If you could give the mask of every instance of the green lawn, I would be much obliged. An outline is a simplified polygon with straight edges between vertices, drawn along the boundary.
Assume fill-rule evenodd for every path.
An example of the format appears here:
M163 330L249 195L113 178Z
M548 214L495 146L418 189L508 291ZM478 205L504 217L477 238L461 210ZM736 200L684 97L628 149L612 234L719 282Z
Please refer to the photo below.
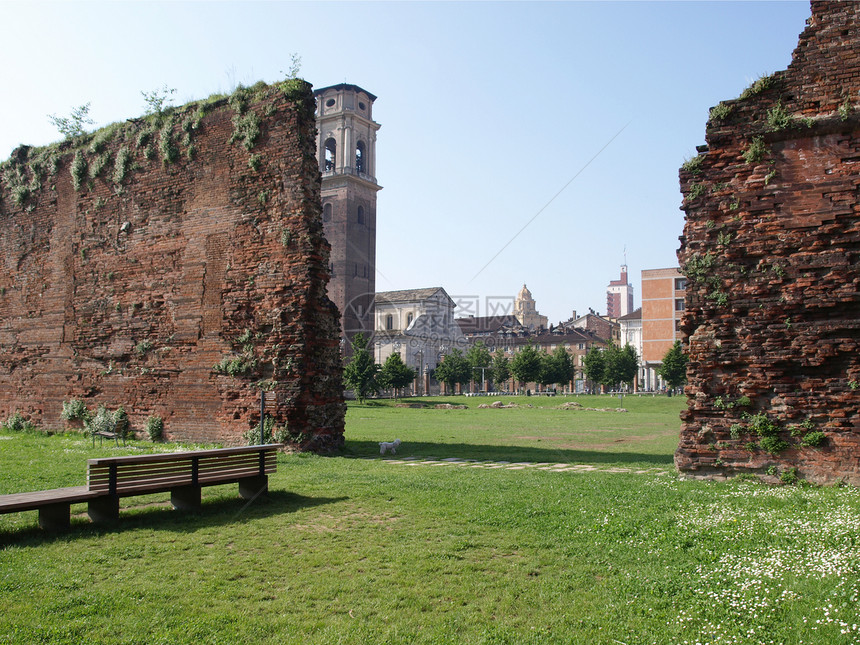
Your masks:
M768 487L747 480L727 483L680 481L670 465L682 399L624 397L626 413L557 410L563 398L516 400L536 408L477 410L488 399L452 397L449 402L469 405L467 410L401 409L385 403L349 406L344 457L281 456L268 500L246 506L232 485L204 490L204 510L193 515L169 510L166 495L126 499L121 519L115 526L97 527L76 516L68 533L50 534L37 529L35 512L0 516L0 643L628 643L860 643L860 491L852 488ZM126 448L98 447L79 436L0 433L0 493L83 483L86 457L150 449L144 442ZM594 466L590 472L497 468L490 460ZM379 458L377 442L399 437L403 442L398 458ZM616 408L618 399L603 397L582 403ZM427 459L477 459L458 464Z

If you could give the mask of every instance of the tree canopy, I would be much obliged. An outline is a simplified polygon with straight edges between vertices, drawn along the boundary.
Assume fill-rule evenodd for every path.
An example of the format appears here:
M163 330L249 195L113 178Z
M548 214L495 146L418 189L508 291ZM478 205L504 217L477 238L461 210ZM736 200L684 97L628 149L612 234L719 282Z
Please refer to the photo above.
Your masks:
M367 342L362 333L357 333L351 342L353 355L350 361L344 368L344 380L346 385L354 391L357 399L362 402L371 394L377 392L379 388L377 377L379 370L379 365L374 362L367 349Z
M494 382L496 386L509 380L511 375L510 361L502 350L497 350L492 357L491 365L492 369L490 377Z
M435 378L441 382L445 383L449 390L453 391L456 383L464 384L469 382L471 378L471 367L469 362L459 349L452 349L450 353L446 354L441 363L437 367L435 371Z
M657 374L666 381L670 388L674 388L678 387L686 382L686 368L690 357L684 351L681 341L677 340L663 358L662 363L656 370Z
M555 348L551 354L544 353L541 357L541 370L539 381L542 385L560 384L563 385L573 380L574 374L574 364L570 355L567 351L564 345L560 345Z
M542 361L541 356L541 352L533 345L529 342L520 351L516 353L511 363L511 370L515 378L519 381L524 383L531 382L536 382L540 379Z
M491 361L491 356L489 351L484 345L482 341L478 341L470 347L466 355L466 359L470 365L472 379L477 380L490 378L490 373ZM486 368L484 369L476 369L478 368Z
M383 364L379 373L378 380L381 387L386 388L393 388L396 399L399 390L409 385L414 379L416 374L415 370L407 366L403 361L399 353L395 352L388 356Z

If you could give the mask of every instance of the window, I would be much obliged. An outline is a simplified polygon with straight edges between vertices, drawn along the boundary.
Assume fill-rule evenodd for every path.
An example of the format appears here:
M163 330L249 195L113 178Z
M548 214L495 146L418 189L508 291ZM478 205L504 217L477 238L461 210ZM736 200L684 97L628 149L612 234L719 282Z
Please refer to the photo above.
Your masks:
M324 206L323 215L323 222L327 222L331 221L332 215L332 204L327 202Z
M330 138L325 141L325 150L324 171L329 172L334 171L336 166L336 141L332 138Z
M330 107L328 108L334 107L335 103L335 99L331 98L330 98L325 102L326 107Z
M407 317L407 327L412 323L414 318L414 314L411 312L410 312Z
M357 220L358 224L364 224L365 222L364 214L364 210L362 206L358 206L357 213Z
M356 172L361 173L365 173L365 145L363 141L358 141L356 148L355 155L355 166Z
M685 303L684 299L678 298L676 299L675 300L675 311L684 311L685 309Z
M393 315L391 314L387 314L385 322L385 326L386 330L393 330Z
M675 281L675 290L678 291L682 291L686 289L686 285L687 281L686 278L676 278Z

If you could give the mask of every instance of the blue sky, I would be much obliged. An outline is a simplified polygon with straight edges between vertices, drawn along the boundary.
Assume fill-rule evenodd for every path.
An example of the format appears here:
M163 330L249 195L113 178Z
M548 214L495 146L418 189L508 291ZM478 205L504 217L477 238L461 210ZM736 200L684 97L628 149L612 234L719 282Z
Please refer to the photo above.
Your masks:
M639 307L641 269L673 266L683 224L677 169L703 142L708 109L721 100L735 98L758 76L786 68L811 10L807 2L52 2L0 0L3 100L0 104L0 158L6 158L20 142L38 146L60 138L46 115L68 115L74 107L91 101L91 115L99 126L139 115L145 110L141 93L166 85L176 89L177 104L232 89L236 83L273 82L283 77L295 52L302 58L300 75L318 87L349 81L375 94L374 119L382 125L377 142L378 211L377 290L442 286L452 295L485 304L487 299L513 297L525 282L550 322L567 319L573 309L605 311L605 288L626 258Z

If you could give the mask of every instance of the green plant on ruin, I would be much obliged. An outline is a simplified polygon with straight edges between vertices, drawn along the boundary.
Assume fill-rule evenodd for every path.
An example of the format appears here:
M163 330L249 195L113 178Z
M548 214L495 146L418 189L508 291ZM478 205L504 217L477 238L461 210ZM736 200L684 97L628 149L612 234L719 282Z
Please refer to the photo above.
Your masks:
M772 263L771 270L777 277L781 278L785 276L785 270L783 266L777 263Z
M717 244L724 247L729 245L732 239L732 234L724 231L720 231L717 236Z
M261 121L259 116L253 111L249 111L243 114L235 114L232 120L234 131L229 141L232 144L237 142L241 142L242 146L250 152L260 134L260 127Z
M179 152L172 139L173 133L173 115L169 114L166 119L159 132L159 139L158 146L163 165L169 164L175 162L178 157Z
M176 88L169 88L165 83L161 88L157 88L149 92L143 91L140 92L144 99L146 106L145 114L150 115L161 115L165 109L169 107L170 97L176 93Z
M90 179L94 179L99 176L110 161L110 152L106 152L95 157L89 167L88 175Z
M147 417L145 428L146 433L150 440L154 442L159 442L163 440L164 424L162 417L155 415Z
M741 154L747 164L756 163L764 158L768 152L767 146L761 136L755 136L746 150Z
M791 126L792 118L782 104L781 100L778 100L776 104L767 111L766 121L771 130L776 131L781 131Z
M703 255L696 253L692 254L687 260L682 268L683 272L690 282L698 283L702 283L711 276L716 265L715 256L709 252Z
M152 342L148 339L144 339L136 344L135 351L138 355L142 356L146 354L152 350L154 346Z
M87 175L87 162L80 150L76 151L73 159L70 165L70 172L72 180L72 184L75 190L80 190Z
M850 103L849 97L846 96L844 102L839 106L838 111L839 116L842 121L847 121L853 109Z
M233 377L246 375L256 369L258 361L254 358L249 358L245 356L239 356L230 358L223 358L220 362L213 366L213 371L219 374L223 374Z
M682 170L697 176L701 174L704 157L703 155L698 155L685 160L681 167Z
M762 93L773 86L774 86L774 79L773 75L763 74L741 93L739 99L747 99Z
M82 135L86 133L85 126L95 123L89 116L89 111L92 103L89 102L74 109L69 117L59 117L55 115L48 115L50 121L58 130L67 139Z
M761 438L759 444L762 450L772 455L775 455L790 447L788 443L782 439L776 436L767 436Z
M65 420L72 421L77 420L84 421L91 415L85 403L79 399L74 398L68 401L63 401L62 406L61 418Z
M820 445L824 442L825 438L825 434L821 431L807 432L801 439L800 444L805 447L816 447Z
M282 228L281 231L280 238L281 242L284 247L288 247L291 241L291 232L286 228Z
M186 150L186 157L189 161L194 159L196 155L196 146L192 143L190 144L189 144Z
M709 300L713 302L716 306L721 307L728 305L728 294L720 289L716 288L705 297Z
M262 160L262 155L254 153L250 155L248 161L248 167L254 171L258 171L260 167Z
M709 121L718 120L724 120L728 117L732 110L732 106L725 103L725 102L721 102L716 106L712 107L709 112Z
M765 471L768 476L777 476L779 471L778 472L778 467L775 465L771 465Z
M776 175L777 173L776 169L773 169L765 176L764 181L765 186L769 185L769 184L773 179Z
M850 380L848 384L849 387L852 391L857 389L860 388L860 383L856 380Z
M686 194L686 198L691 201L696 199L700 197L707 192L706 186L702 183L696 182L690 183L690 185L688 190Z
M35 430L36 426L32 422L28 420L19 412L15 411L4 421L2 425L6 430L14 432L23 432Z
M124 180L130 163L131 155L129 149L124 146L118 150L114 163L114 171L112 177L113 182L118 185Z
M731 425L729 430L731 438L735 440L739 438L741 433L744 428L742 424L736 423Z
M258 193L258 202L260 206L265 206L268 201L269 197L269 190L263 190Z
M798 475L798 470L795 466L787 469L780 474L779 478L782 483L787 485L791 485L796 484L799 478Z

